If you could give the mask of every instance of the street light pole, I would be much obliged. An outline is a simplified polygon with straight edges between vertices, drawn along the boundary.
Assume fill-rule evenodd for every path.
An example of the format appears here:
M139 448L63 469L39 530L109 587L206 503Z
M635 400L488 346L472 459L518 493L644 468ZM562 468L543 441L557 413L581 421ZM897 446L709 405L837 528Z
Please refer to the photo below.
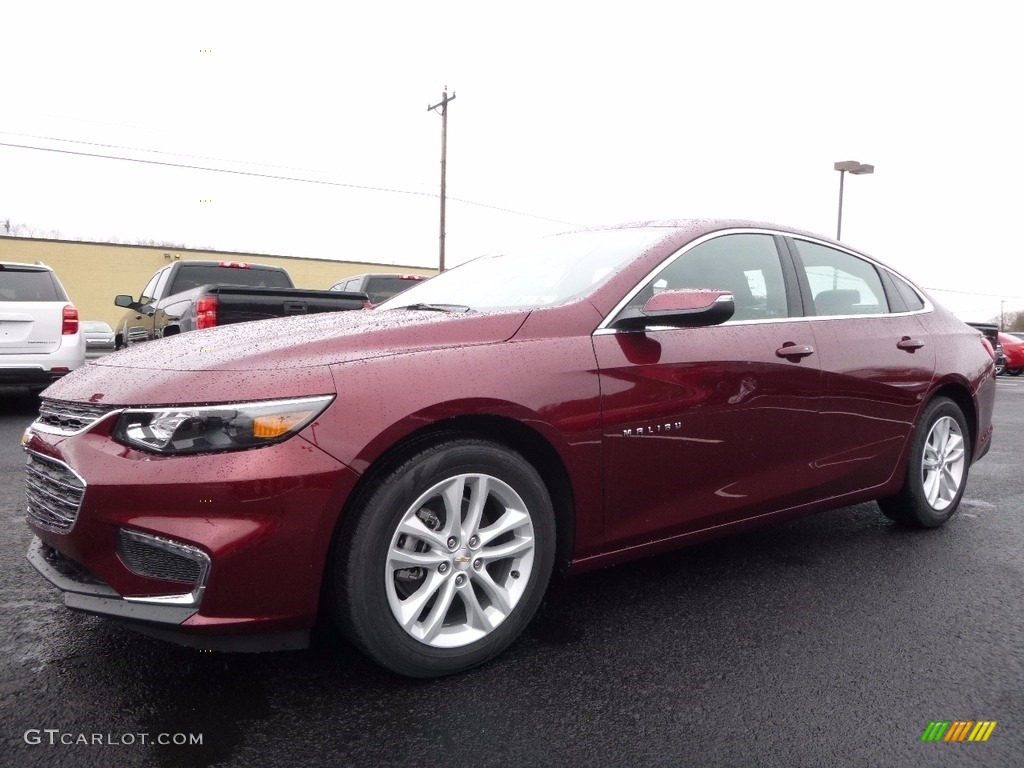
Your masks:
M844 188L844 177L847 172L855 175L872 174L874 171L874 165L864 164L855 161L842 161L834 163L834 169L840 172L839 200L838 205L837 230L836 241L841 240L841 232Z

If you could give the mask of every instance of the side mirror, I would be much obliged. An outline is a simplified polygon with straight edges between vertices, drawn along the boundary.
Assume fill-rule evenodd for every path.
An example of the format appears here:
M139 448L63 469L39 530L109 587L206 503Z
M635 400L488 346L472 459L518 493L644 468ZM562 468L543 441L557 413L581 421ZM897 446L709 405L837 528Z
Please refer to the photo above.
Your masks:
M623 311L612 324L613 328L625 330L640 330L658 326L681 327L702 327L720 324L731 318L735 311L735 302L732 292L720 290L696 289L692 290L665 290L658 292L640 309L633 308Z
M149 304L143 304L135 301L131 295L115 295L114 303L116 306L125 308L132 309L142 314L151 315L155 314L155 308Z

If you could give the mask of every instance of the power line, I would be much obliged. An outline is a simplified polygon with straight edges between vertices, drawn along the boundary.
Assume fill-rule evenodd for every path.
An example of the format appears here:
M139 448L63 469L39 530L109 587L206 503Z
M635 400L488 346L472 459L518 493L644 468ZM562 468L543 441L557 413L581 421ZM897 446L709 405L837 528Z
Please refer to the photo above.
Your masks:
M1024 296L1018 295L997 294L976 292L949 289L937 288L922 286L925 290L957 294L962 295L978 296L999 299L1020 299L1024 300Z
M185 169L222 173L268 179L381 192L438 198L438 193L405 190L347 183L338 181L302 178L278 174L203 166L152 159L127 157L118 155L87 152L77 150L35 146L8 142L0 142L0 146L69 155ZM575 223L461 198L448 196L448 199L465 204L531 218L577 227L583 226ZM56 139L54 140L88 144L88 142L79 142L72 140ZM155 150L136 150L139 151L152 152Z
M113 144L39 135L0 131L0 135L13 136L21 138L27 138L45 141L51 141L105 148L172 156L214 161L283 169L309 171L313 169L238 160L225 158L151 149Z

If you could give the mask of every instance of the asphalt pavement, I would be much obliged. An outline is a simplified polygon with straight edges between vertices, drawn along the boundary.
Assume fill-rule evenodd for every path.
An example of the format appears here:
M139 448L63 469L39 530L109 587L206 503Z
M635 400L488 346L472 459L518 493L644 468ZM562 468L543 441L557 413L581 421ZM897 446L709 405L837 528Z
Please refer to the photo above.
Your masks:
M1024 474L1021 461L1024 424L1024 377L998 382L993 449L972 471L962 509L944 528L912 532L892 525L872 504L856 505L651 559L553 583L539 615L519 642L497 660L464 675L431 682L409 681L384 673L325 631L312 650L259 655L219 654L182 648L142 636L106 620L71 613L24 558L31 537L24 521L22 431L34 419L35 399L0 389L0 579L3 585L0 625L0 766L626 766L1024 766ZM985 743L920 740L933 721L996 721Z

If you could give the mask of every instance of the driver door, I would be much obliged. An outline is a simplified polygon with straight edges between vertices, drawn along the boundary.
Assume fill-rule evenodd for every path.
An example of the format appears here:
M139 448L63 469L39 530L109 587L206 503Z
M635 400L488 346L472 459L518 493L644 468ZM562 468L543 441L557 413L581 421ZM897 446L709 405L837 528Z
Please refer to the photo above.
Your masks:
M809 463L819 447L815 428L822 381L811 330L802 317L792 262L783 261L774 235L759 233L731 233L709 238L679 253L637 290L620 311L642 305L658 290L692 288L728 290L733 293L737 309L732 319L718 326L690 328L651 328L641 331L598 330L593 337L600 374L602 397L606 526L609 542L629 546L717 525L798 504L814 497L814 478Z

